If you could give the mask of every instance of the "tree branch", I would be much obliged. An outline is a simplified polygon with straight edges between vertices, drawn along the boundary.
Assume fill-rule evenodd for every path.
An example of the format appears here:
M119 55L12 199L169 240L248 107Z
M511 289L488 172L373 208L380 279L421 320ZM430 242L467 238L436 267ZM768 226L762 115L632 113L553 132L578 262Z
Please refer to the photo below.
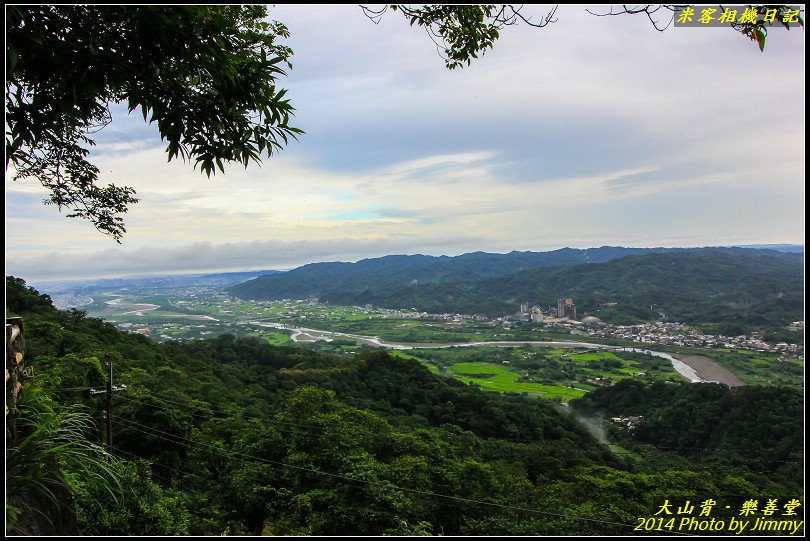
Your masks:
M590 14L595 16L602 17L629 14L645 14L657 31L662 32L668 28L674 22L674 13L679 8L684 7L684 5L649 5L630 7L623 5L621 10L614 12L612 5L609 13L595 13L586 8L586 11ZM661 26L664 23L658 18L654 18L653 15L662 10L670 12L665 25Z

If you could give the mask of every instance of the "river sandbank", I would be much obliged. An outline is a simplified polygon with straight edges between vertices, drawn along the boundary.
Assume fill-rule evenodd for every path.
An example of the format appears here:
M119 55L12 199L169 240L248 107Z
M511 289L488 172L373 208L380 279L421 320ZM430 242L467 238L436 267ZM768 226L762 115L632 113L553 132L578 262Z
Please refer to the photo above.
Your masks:
M674 358L679 360L693 369L701 380L706 381L714 381L726 384L732 387L737 387L745 385L743 381L732 372L720 364L713 360L704 356L695 355L671 354Z

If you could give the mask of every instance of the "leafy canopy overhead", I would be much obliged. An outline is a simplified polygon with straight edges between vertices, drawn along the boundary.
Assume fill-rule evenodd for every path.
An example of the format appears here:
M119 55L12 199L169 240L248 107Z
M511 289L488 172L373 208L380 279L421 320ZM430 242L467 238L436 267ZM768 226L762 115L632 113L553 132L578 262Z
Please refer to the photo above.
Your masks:
M434 42L448 69L462 68L494 45L495 40L499 39L499 31L506 27L522 23L539 28L555 22L554 16L557 6L553 8L537 22L532 22L531 17L526 17L521 13L523 6L516 7L512 5L425 5L417 7L402 5L390 5L377 9L361 6L366 16L377 24L388 10L399 12L409 20L410 24L423 27Z
M289 33L282 23L265 21L267 13L265 6L25 6L7 7L6 166L13 163L16 179L35 178L52 193L48 202L72 210L68 216L89 219L97 229L119 240L125 231L121 214L136 200L132 187L97 186L99 169L87 161L88 147L94 144L91 135L110 122L110 104L126 103L130 112L140 109L144 119L156 123L170 160L179 156L192 162L210 176L226 162L258 163L263 152L271 154L303 131L289 125L293 108L275 81L289 65L290 49L275 42Z
M270 155L304 132L288 124L294 109L276 84L293 52L276 40L290 36L284 24L267 20L266 6L208 5L186 6L69 6L17 5L6 9L6 167L14 165L14 180L34 178L52 193L45 203L69 209L68 217L88 218L98 230L119 241L126 230L121 216L136 200L133 188L99 184L99 169L87 160L93 134L111 122L110 104L126 103L131 113L139 108L145 121L156 123L170 160L182 156L208 176L224 170L223 162L258 163L264 151ZM389 11L401 13L412 26L422 26L433 40L448 69L462 68L494 45L504 27L523 23L539 28L555 22L556 7L534 21L522 13L522 5L388 5L377 10L363 6L364 13L376 23ZM594 15L645 14L659 31L670 25L677 5L639 5ZM763 47L770 22L732 25L734 29ZM752 6L773 11L778 25L785 15L796 11L788 6Z

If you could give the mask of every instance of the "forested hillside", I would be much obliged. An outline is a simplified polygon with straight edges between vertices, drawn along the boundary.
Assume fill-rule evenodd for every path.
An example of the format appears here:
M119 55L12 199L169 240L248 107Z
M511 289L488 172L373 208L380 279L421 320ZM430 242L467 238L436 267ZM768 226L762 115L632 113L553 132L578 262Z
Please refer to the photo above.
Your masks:
M337 298L350 298L361 304L368 295L380 295L392 290L415 285L479 282L490 278L510 275L522 270L592 262L599 263L635 254L681 250L660 248L630 248L605 246L591 249L574 249L568 248L547 252L511 252L507 254L476 252L453 257L443 256L438 257L419 255L394 255L348 263L337 262L308 264L284 273L268 276L262 276L230 288L231 293L242 298L264 300L317 297L330 301Z
M675 385L658 382L648 385L632 380L624 380L610 387L596 390L579 399L572 401L572 406L580 410L600 413L609 416L633 415L643 416L643 420L635 427L633 440L663 449L676 449L680 455L688 456L700 454L705 461L733 461L751 468L771 471L782 476L799 479L803 476L804 454L804 402L802 389L784 387L775 392L773 388L754 386L731 388L720 384Z
M801 478L761 464L716 458L709 463L665 448L639 447L633 456L616 455L595 440L573 417L558 412L550 403L517 395L503 396L434 375L416 361L395 359L379 349L358 355L332 356L225 335L213 340L159 344L75 311L58 311L20 279L7 278L6 312L24 317L25 363L34 370L24 380L16 412L16 433L7 433L7 533L78 535L238 534L359 535L367 534L560 535L634 534L640 518L653 516L664 502L712 497L731 509L716 508L714 517L735 516L741 504L752 498L801 498ZM761 388L760 417L740 416L734 427L749 434L735 442L761 452L772 445L790 452L796 436L782 431L766 435L757 424L765 418L789 429L797 413L772 397L784 396L781 388ZM108 362L112 362L114 383L128 388L113 395L112 460L108 465L98 444L105 440L105 395L89 396L88 388L104 388ZM725 406L709 393L700 398L708 415L714 415ZM672 385L673 400L695 388Z
M676 253L649 254L627 257L603 263L530 270L473 284L421 285L387 291L382 290L368 291L361 295L331 295L326 299L341 305L363 302L392 307L412 307L431 312L479 313L497 315L515 313L523 301L544 307L555 306L559 297L572 297L576 303L578 315L592 314L610 323L625 324L661 319L663 314L668 320L712 326L722 334L744 334L753 330L765 330L783 327L793 321L804 319L804 271L802 255L738 249L695 249Z
M791 322L803 319L804 301L804 270L802 254L739 248L708 249L644 250L640 255L631 255L636 249L602 247L592 250L562 250L546 253L468 254L454 258L429 258L425 256L393 256L354 263L322 263L303 266L292 271L260 277L228 289L231 293L242 298L269 299L319 297L321 301L342 305L372 305L393 308L412 308L433 313L460 313L499 316L516 313L523 302L546 308L555 307L559 298L573 297L579 316L594 315L609 323L630 324L663 319L703 326L707 332L728 335L748 334L753 331L778 332Z

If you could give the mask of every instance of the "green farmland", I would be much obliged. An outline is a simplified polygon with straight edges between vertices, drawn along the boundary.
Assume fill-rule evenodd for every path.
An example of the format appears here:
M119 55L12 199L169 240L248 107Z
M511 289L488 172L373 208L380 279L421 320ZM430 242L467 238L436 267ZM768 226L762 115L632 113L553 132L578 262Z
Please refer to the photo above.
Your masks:
M499 392L523 393L566 402L600 386L606 386L622 379L635 378L647 381L658 380L681 380L668 361L640 353L622 352L618 355L610 351L578 353L574 350L549 347L522 346L518 347L491 347L432 349L421 349L416 353L391 352L395 356L405 358L418 358L433 371L488 390Z
M586 391L552 385L546 385L529 381L523 381L520 375L512 371L491 364L479 362L465 362L452 365L447 369L449 374L463 382L476 384L485 389L501 392L527 393L553 399L559 397L565 402L571 399L583 396Z

